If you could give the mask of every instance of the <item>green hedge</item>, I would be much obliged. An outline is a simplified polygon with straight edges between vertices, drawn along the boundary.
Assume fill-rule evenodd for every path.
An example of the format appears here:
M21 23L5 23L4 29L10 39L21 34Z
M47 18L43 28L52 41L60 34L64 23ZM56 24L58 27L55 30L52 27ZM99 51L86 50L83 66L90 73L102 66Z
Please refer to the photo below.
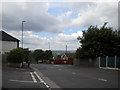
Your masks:
M21 48L16 48L18 49L14 49L9 52L7 57L7 61L13 63L22 63L20 62L24 61L24 56L25 54L23 49Z

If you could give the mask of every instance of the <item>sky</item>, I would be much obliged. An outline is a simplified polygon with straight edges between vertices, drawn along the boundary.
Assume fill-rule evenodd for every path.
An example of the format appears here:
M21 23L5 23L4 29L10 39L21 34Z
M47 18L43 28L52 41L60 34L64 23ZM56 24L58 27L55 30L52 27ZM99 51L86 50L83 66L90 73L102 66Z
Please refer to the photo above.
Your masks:
M81 45L77 39L78 36L82 37L82 31L87 30L87 28L91 25L97 25L100 27L105 23L103 22L108 22L107 26L113 27L115 29L119 28L118 27L118 2L69 2L29 2L24 0L24 2L2 2L2 12L0 12L0 16L2 16L2 23L0 27L0 29L6 31L6 32L20 40L20 45L21 47L22 29L22 21L27 21L23 23L24 30L23 37L24 48L28 48L31 50L39 49L48 50L50 45L50 50L64 50L66 49L66 45L68 46L68 50L76 50Z

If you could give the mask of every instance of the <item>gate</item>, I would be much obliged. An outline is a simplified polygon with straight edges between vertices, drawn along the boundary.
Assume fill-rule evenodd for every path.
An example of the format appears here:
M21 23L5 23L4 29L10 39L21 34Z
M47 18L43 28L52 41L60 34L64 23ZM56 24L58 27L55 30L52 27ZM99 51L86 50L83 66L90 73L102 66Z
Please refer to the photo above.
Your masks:
M116 68L120 68L120 57L116 57Z
M100 60L100 67L106 67L106 57L104 56L105 57L101 57Z
M108 67L116 68L115 67L115 57L108 57Z

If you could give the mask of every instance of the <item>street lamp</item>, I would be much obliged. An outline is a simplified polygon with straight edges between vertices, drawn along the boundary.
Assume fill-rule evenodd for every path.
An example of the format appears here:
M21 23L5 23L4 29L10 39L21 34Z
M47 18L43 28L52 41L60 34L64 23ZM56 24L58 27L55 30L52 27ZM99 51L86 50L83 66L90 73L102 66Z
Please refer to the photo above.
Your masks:
M22 49L23 47L23 23L27 21L22 21ZM23 69L23 61L25 60L23 60L21 64L22 64L21 66ZM24 58L24 56L22 57Z
M27 21L22 21L22 49L23 47L23 23Z

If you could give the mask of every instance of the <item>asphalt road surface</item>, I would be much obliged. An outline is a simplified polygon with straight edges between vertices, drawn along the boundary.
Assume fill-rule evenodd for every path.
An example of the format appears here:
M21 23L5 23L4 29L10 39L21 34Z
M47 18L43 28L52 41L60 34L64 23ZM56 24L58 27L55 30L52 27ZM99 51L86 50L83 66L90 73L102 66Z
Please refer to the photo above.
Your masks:
M7 67L3 67L2 72L2 86L3 90L14 90L12 89L18 90L22 88L22 90L24 90L28 89L28 90L32 89L37 90L35 89L40 90L50 90L48 86L47 88L47 84L45 84L45 83L38 75L35 71L30 68L17 68Z
M62 90L68 88L73 89L86 88L118 88L118 71L116 70L106 70L97 68L89 67L78 67L70 65L62 65L38 64L31 64L31 68L17 68L7 67L3 67L2 72L2 86L4 89L2 90L14 90L12 89L19 90L27 90L25 89L32 90L53 90L57 88L61 88L58 90Z
M116 70L110 70L102 69L91 67L78 67L70 65L58 65L42 64L32 64L31 66L38 74L49 86L49 87L54 88L118 88L118 71Z

